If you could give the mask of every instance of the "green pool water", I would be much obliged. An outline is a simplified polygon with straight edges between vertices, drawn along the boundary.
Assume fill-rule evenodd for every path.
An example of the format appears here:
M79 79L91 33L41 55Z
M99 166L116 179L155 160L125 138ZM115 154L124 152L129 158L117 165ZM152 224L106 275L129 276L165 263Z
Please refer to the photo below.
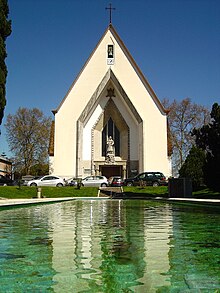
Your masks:
M142 292L146 293L157 292L215 292L220 292L220 216L219 209L194 206L174 205L149 201L119 200L86 200L84 201L74 201L38 206L32 206L23 208L5 209L0 211L0 292L107 292Z

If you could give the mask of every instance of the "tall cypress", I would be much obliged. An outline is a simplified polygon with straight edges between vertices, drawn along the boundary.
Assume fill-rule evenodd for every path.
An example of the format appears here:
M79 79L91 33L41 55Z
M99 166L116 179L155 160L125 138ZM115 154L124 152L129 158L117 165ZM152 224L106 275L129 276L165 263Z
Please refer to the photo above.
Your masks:
M4 115L4 111L6 103L6 86L7 68L5 62L6 56L7 58L6 47L6 39L11 33L11 22L8 18L9 10L7 0L0 0L0 126Z

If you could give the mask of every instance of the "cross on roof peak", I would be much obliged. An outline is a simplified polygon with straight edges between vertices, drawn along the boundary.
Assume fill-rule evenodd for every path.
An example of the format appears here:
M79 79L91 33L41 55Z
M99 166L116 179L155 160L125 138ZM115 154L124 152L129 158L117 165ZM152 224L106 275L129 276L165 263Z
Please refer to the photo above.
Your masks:
M112 10L116 10L116 8L113 8L111 3L110 2L109 7L104 8L107 10L109 10L109 18L110 16L109 22L111 25L112 21Z

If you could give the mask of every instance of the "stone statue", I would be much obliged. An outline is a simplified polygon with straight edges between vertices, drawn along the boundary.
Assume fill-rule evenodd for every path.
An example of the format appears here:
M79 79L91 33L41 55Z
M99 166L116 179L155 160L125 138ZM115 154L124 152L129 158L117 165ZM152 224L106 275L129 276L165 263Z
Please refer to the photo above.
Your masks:
M114 141L110 135L107 141L107 154L111 154L114 153Z
M115 161L115 156L114 141L110 135L107 141L106 154L106 163L114 163Z

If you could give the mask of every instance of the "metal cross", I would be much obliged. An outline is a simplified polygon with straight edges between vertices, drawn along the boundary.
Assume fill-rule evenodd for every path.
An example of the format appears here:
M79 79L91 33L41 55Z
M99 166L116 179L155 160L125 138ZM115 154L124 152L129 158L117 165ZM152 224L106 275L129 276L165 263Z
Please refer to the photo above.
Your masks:
M113 8L111 3L110 2L109 7L104 8L107 10L109 10L110 14L110 25L112 22L112 10L116 10L116 8Z

